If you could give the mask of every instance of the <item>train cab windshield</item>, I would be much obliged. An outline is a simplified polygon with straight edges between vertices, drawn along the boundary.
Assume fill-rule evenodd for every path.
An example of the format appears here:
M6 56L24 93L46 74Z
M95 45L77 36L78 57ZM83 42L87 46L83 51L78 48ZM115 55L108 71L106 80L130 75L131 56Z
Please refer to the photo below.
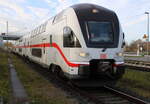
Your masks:
M100 22L92 21L88 21L87 23L86 21L87 33L88 41L91 43L113 43L114 41L113 31L112 27L111 22Z

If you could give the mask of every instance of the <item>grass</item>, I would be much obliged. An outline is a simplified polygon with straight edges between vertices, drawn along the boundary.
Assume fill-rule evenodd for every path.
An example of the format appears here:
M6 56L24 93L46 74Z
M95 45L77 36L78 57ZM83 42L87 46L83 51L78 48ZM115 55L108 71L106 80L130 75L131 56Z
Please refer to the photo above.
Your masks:
M10 96L11 93L10 82L9 72L8 65L8 58L7 60L8 56L6 52L4 52L1 48L0 51L0 97L2 97L4 101L5 104L9 104L8 103L10 99L11 94Z
M145 56L126 56L124 57L135 58L141 58Z
M42 77L36 72L31 69L28 65L24 64L24 63L21 59L16 56L13 55L12 57L13 61L13 65L14 64L19 77L23 84L26 90L28 95L31 102L31 104L74 104L76 101L73 99L69 99L61 89L57 88L52 84L48 81L46 80Z
M121 87L122 88L128 89L138 94L139 95L144 97L150 99L150 72L143 72L130 69L127 69L125 74L124 75L122 79L121 78L117 84L117 86Z
M76 101L73 99L71 99L67 98L67 97L63 91L58 88L55 88L55 86L46 80L37 73L34 71L29 67L20 59L17 57L13 55L12 56L13 62L15 66L19 77L25 87L26 90L29 96L29 98L31 102L31 104L74 104ZM117 84L118 88L119 87L131 90L131 91L135 92L139 95L144 97L150 99L150 72L143 72L130 69L127 69L122 79L121 78ZM2 96L4 100L5 104L8 104L9 100L11 96L11 91L9 77L8 62L7 60L8 56L4 51L0 50L0 97Z

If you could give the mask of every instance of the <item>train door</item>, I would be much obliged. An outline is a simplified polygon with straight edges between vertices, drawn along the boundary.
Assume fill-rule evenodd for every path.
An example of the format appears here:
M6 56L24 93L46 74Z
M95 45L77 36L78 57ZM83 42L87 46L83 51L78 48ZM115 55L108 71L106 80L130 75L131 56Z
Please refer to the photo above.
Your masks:
M71 59L69 59L70 57L70 47L66 47L65 44L66 41L64 40L65 36L65 32L68 32L66 31L67 23L67 17L62 21L61 25L61 29L62 33L61 32L62 36L61 34L62 38L61 36L62 40L62 48L63 46L62 50L65 56L68 61ZM65 64L64 68L67 72L68 70L66 66L67 62L66 64L66 60L62 60L65 62L64 66ZM68 66L68 65L67 64L67 66Z
M42 45L43 43L42 52L42 63L45 64L47 63L47 54L46 47L45 42L46 44L46 38L45 38L43 39L42 40Z
M26 43L26 39L25 37L24 45L24 49L23 53L24 51L23 55L26 56L26 50L27 52Z
M54 63L52 64L56 64L56 52L57 52L55 48L51 47L48 49L48 61L51 62L48 64ZM50 34L49 36L50 40L50 46L52 46L52 45L54 41L53 42L54 35Z

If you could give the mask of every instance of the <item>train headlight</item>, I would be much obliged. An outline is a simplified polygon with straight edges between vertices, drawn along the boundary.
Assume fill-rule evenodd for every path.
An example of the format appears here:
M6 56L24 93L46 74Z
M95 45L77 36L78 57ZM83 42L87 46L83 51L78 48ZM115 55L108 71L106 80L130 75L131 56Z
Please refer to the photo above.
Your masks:
M92 9L92 13L97 13L100 12L96 9Z
M89 53L83 52L82 51L79 55L79 56L84 57L90 56L89 55Z
M123 53L121 52L119 52L115 54L118 56L123 56Z

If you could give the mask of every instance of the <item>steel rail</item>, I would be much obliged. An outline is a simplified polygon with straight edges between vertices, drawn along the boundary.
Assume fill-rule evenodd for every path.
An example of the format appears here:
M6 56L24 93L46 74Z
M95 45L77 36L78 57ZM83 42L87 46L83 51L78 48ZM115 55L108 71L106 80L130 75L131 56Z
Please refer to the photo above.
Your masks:
M150 102L148 102L133 96L125 93L121 91L120 91L108 86L105 86L103 87L114 93L128 100L137 104L150 104Z
M139 61L133 60L126 60L125 62L125 66L132 69L146 72L150 72L150 62Z

